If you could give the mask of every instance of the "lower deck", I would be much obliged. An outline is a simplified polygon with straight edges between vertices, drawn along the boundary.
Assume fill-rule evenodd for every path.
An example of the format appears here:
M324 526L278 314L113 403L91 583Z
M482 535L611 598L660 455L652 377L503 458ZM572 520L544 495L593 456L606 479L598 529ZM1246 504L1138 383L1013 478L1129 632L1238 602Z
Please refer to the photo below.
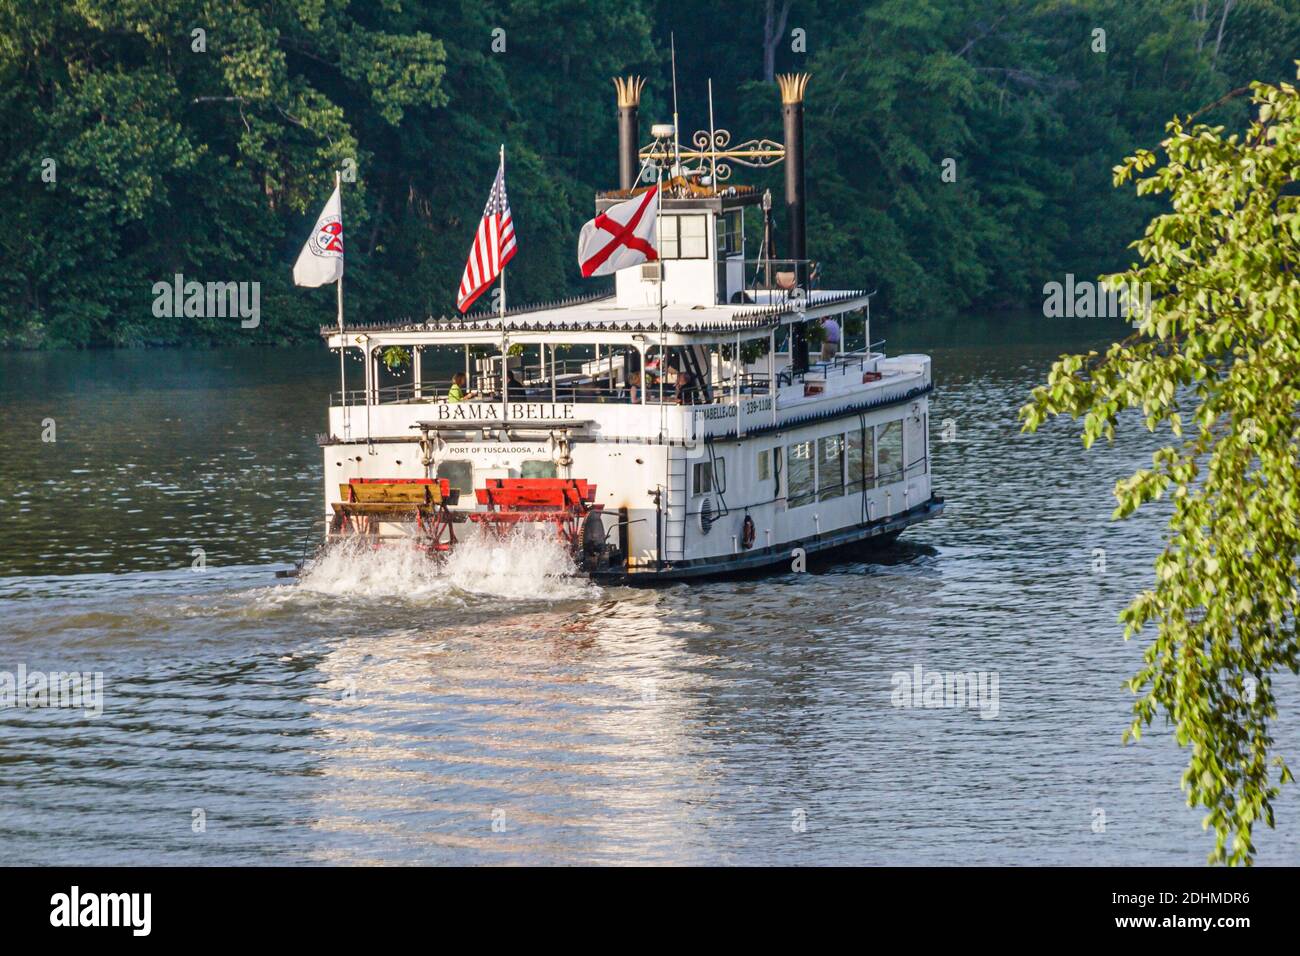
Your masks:
M943 497L934 497L904 512L851 527L839 529L807 539L735 554L667 563L659 568L643 567L631 572L616 569L592 573L596 579L615 581L665 582L740 573L782 567L789 571L805 571L807 558L870 543L892 540L912 525L941 516L945 506Z
M324 441L327 509L337 505L348 481L438 479L449 487L448 521L460 536L482 532L485 488L492 482L570 480L591 488L591 512L618 560L597 575L662 580L710 574L790 561L797 547L807 554L897 531L941 512L943 503L932 496L928 438L928 390L912 391L876 405L829 408L807 420L770 424L746 434L706 434L695 440L602 435L598 429L511 426L450 430L425 425L371 442ZM393 524L385 527L386 536L416 540L426 531L420 524Z

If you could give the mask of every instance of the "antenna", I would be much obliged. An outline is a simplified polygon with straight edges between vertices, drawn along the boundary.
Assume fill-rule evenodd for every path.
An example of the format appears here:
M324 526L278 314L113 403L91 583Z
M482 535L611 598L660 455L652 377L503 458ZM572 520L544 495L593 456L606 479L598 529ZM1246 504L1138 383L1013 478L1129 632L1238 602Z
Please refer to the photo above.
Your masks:
M675 54L675 33L670 32L670 42L672 69L673 106L674 144L674 173L680 176L680 153L679 132L680 126L678 114L677 80Z
M718 193L717 172L717 142L714 117L712 81L709 77L708 84L709 136L710 164L710 184L715 195Z

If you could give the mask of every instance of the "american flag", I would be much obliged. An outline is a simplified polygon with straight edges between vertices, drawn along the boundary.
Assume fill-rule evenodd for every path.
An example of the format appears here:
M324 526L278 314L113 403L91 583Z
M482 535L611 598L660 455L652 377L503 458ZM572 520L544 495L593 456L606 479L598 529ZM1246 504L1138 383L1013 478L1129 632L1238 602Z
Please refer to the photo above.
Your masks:
M473 303L501 273L517 250L512 221L504 184L504 154L502 159L480 222L460 285L457 306L462 313L467 311Z

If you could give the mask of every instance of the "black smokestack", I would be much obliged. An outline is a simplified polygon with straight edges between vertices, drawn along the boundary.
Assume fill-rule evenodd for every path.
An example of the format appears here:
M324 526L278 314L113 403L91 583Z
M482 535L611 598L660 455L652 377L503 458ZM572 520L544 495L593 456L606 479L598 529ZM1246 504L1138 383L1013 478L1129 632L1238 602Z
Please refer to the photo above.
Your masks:
M806 207L804 141L804 95L810 74L798 74L784 74L777 77L781 92L785 148L785 196L789 235L788 257L797 260L795 270L799 287L806 291L808 287L806 236ZM807 333L803 322L791 327L792 363L797 371L805 371L808 365Z
M620 188L626 190L634 189L639 169L639 132L638 117L640 96L645 82L644 78L630 76L626 78L614 78L618 101L619 136L619 166Z

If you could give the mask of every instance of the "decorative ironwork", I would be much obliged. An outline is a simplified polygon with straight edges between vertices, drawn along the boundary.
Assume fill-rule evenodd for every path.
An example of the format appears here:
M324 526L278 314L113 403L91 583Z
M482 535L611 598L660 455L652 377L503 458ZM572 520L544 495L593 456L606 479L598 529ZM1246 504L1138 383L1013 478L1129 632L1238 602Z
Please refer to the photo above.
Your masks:
M675 150L672 143L662 139L640 149L642 175L645 181L655 182L655 168L663 168L669 174L664 187L669 195L698 193L700 188L693 183L702 183L706 190L716 194L732 176L732 164L747 166L751 169L767 169L785 160L785 147L771 139L749 139L730 148L731 134L728 130L697 130L691 139L695 150Z
M658 179L658 169L669 172L664 188L668 195L679 196L697 195L701 192L717 194L732 174L732 164L761 169L775 166L787 157L784 144L765 138L756 138L732 145L732 135L728 129L715 127L713 119L712 84L709 88L709 128L697 130L689 139L694 149L681 149L674 130L671 135L657 135L653 142L639 150L644 182Z
M729 148L730 132L724 129L712 131L700 130L693 134L691 142L697 148L675 151L671 143L657 140L639 151L640 161L652 169L657 166L670 171L679 161L681 165L680 173L687 181L709 177L716 193L721 184L732 177L732 163L752 168L767 168L777 165L785 159L786 153L783 144L764 138L751 139Z

